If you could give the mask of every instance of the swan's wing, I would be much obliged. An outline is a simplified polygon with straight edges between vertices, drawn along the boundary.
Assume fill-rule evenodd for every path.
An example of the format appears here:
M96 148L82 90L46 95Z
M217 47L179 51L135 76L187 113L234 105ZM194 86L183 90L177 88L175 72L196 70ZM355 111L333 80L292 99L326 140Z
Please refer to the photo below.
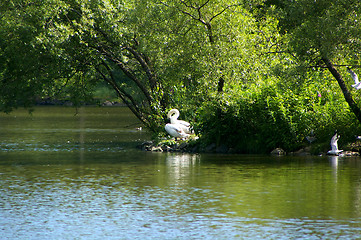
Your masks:
M175 124L187 127L191 126L190 125L190 123L185 121L176 119L175 117L171 117L170 120L171 124Z
M177 124L182 128L184 132L188 134L192 134L194 133L191 127L190 123L182 120L177 120Z
M187 127L190 127L190 123L183 120L177 120L177 123L183 125Z
M174 124L166 124L165 129L168 133L169 134L174 137L181 137L183 138L188 136L188 134L186 134L183 130L180 125Z
M181 127L179 125L173 124L166 124L165 129L168 133L169 132L172 131L177 132L179 133L183 131Z
M358 77L356 73L354 72L349 68L347 68L347 72L348 71L355 82L355 85L359 83Z

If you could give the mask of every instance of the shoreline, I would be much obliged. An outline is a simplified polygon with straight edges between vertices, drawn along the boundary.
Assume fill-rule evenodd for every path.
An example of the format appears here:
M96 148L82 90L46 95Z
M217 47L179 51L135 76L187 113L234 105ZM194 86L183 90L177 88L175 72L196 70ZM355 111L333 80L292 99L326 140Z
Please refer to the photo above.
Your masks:
M214 143L208 145L202 148L199 143L192 142L188 141L180 141L178 142L170 140L162 141L157 143L154 141L148 141L144 142L136 147L144 151L159 152L173 152L196 153L226 154L249 154L247 153L243 153L239 150L223 145L218 146ZM278 156L324 156L328 155L326 151L321 151L318 153L312 153L312 146L305 146L296 151L291 152L287 152L280 148L274 148L271 152L267 153L259 153L262 154L268 154ZM56 106L75 107L74 103L69 100L54 100L50 99L40 99L36 100L35 106ZM361 156L361 142L352 142L347 144L344 151L338 155L333 156ZM88 106L111 107L127 107L126 104L115 101L100 101L94 100L94 102L89 102L83 103L78 107Z
M186 141L181 141L177 142L173 141L162 141L158 143L154 141L145 141L136 147L144 151L157 152L169 152L192 153L199 153L222 154L248 154L240 152L236 149L230 148L224 145L216 146L216 144L210 144L205 147L201 147L196 143L189 143ZM356 156L360 156L360 149L356 149L348 148L341 153L337 155L330 155L325 152L321 152L317 154L311 154L311 147L307 146L293 152L287 152L280 148L276 148L267 154L268 153L263 153L267 155L282 156L344 156L350 156L348 157Z
M40 99L36 100L34 106L65 106L74 107L75 105L72 101L68 100L62 100L52 99L48 98L50 99ZM110 106L127 107L127 105L123 103L115 101L101 100L103 101L97 100L92 101L94 102L81 102L80 106Z

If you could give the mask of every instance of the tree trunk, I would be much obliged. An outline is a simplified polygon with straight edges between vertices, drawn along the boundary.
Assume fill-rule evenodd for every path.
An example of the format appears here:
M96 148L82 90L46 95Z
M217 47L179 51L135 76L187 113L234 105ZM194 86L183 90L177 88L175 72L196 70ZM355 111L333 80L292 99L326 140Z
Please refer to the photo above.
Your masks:
M351 109L356 116L359 122L361 123L361 111L360 109L354 101L352 97L351 93L348 89L343 79L340 74L336 69L328 58L322 58L328 69L336 79L343 93L345 99Z

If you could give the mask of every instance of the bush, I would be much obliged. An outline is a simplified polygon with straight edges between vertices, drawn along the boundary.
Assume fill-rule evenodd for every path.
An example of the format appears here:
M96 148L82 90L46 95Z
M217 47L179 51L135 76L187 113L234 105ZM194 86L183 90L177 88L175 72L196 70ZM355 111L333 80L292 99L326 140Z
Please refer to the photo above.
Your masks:
M196 129L201 135L201 140L204 145L212 143L219 145L223 144L236 149L242 153L268 153L276 147L280 147L289 152L297 150L309 144L305 138L312 131L318 140L314 144L320 150L325 151L329 149L329 142L336 129L341 135L340 144L353 140L356 132L361 130L359 124L342 98L336 95L331 91L317 92L313 85L296 93L290 90L283 90L271 85L262 88L257 91L245 91L237 97L233 94L217 95L210 101L204 103L199 109Z

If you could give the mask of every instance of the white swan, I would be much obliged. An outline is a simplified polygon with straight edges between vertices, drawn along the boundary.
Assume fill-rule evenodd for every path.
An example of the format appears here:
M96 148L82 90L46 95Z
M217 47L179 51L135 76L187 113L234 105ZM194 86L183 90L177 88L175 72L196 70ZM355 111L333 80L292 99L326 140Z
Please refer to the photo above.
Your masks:
M337 131L334 136L331 139L330 146L331 144L331 150L328 151L327 154L332 155L337 155L343 151L344 150L339 150L338 148L338 144L337 142L340 136L340 135L337 134Z
M178 125L179 127L183 129L183 131L187 134L191 134L192 132L190 128L190 123L182 120L178 120L178 118L180 114L178 110L176 109L172 109L168 112L167 116L170 120L172 125L173 124Z
M361 89L361 83L359 82L357 74L354 72L349 68L347 68L347 72L348 71L355 82L356 83L351 86L353 87L357 90Z
M185 138L189 136L187 133L185 133L183 129L177 124L169 124L169 123L165 125L165 129L168 133L169 134L174 137L177 138Z

